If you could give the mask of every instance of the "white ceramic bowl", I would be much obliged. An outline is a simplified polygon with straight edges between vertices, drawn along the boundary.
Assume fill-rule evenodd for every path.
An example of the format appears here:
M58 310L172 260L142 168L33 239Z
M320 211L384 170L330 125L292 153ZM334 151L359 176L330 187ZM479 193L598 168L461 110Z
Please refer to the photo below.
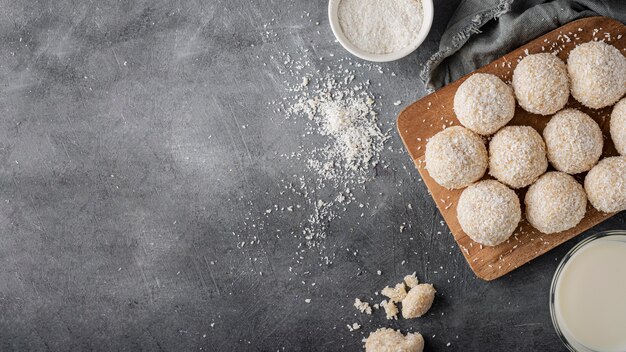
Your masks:
M423 42L426 38L431 28L434 14L433 0L421 0L422 5L423 19L421 28L415 41L412 45L400 51L386 54L374 54L366 52L351 44L344 34L338 19L338 11L340 0L329 0L329 5L328 12L330 25L335 36L341 45L352 54L362 59L374 62L388 62L400 59L408 55L417 49Z

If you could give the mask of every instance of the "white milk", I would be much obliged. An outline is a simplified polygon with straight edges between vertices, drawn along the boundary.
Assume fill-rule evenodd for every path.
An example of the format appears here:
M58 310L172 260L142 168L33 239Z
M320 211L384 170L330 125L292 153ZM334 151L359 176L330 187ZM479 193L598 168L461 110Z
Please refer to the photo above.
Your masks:
M576 341L592 350L601 351L626 351L626 244L624 236L610 236L593 241L579 249L564 266L556 285L554 308L558 324L566 338L574 345Z

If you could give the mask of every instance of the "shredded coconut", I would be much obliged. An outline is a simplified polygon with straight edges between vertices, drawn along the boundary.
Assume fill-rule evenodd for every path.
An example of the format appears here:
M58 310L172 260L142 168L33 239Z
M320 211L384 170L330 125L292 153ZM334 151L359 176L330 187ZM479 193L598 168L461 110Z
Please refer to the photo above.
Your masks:
M343 93L333 94L332 80L328 91L322 91L310 98L299 102L291 108L292 112L305 114L308 118L316 123L317 127L313 132L329 138L329 143L318 152L324 157L322 159L309 159L309 167L318 172L324 179L335 180L350 172L358 172L357 177L362 180L362 171L377 163L376 156L382 149L382 145L386 138L377 125L377 115L372 109L373 101L366 92L346 98Z
M342 0L339 5L338 14L340 26L348 41L361 50L374 54L386 54L400 51L411 46L416 42L423 20L423 12L421 0Z
M280 240L288 237L297 239L296 245L290 250L292 263L288 268L290 275L309 275L310 266L319 260L319 265L330 265L347 246L334 241L328 246L327 237L333 235L333 223L341 219L346 213L358 212L363 218L378 209L381 205L369 203L374 196L369 189L377 174L388 169L395 170L381 157L382 153L404 153L403 149L397 148L398 141L389 139L390 132L395 126L393 119L386 117L379 122L376 113L385 105L391 106L393 101L379 95L376 89L381 85L362 77L368 73L379 73L383 79L389 79L391 72L388 68L372 63L366 63L347 57L338 57L331 53L321 56L311 48L303 47L296 53L283 52L283 39L271 29L275 21L265 24L259 34L267 53L261 62L263 66L272 66L272 70L268 70L268 84L278 85L283 91L272 100L266 101L269 118L266 128L279 128L283 133L283 137L264 147L262 163L278 163L281 168L263 167L264 172L276 183L264 192L273 196L258 200L247 200L245 192L238 195L238 200L245 203L247 208L238 226L232 229L233 245L250 253L251 270L258 276L274 271L260 236ZM357 250L349 250L348 254L356 256L360 254ZM286 220L292 226L285 226Z

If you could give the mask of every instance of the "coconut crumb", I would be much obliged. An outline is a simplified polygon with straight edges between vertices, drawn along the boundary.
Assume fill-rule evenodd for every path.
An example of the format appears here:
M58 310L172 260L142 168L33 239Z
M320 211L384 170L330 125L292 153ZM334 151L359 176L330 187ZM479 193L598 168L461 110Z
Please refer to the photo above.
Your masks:
M424 349L424 338L419 332L409 333L405 336L398 329L397 331L389 328L381 328L369 334L368 339L364 339L366 352L388 352L392 351L413 352L422 352Z
M359 299L360 298L355 298L354 307L358 309L361 313L364 313L370 315L372 314L372 309L369 304L368 302L364 302Z
M361 325L355 322L356 323L350 324L352 325L348 324L347 327L351 333L352 332L358 330L361 328Z
M397 315L399 311L396 305L392 302L388 302L387 300L383 300L380 304L384 309L386 314L386 318L389 320L393 319L397 321Z
M387 297L393 302L400 302L406 297L407 293L404 283L397 283L394 288L389 288L391 287L387 286L381 290L381 294Z
M419 282L416 276L416 272L413 273L404 277L404 281L406 285L410 289L418 285L419 283Z

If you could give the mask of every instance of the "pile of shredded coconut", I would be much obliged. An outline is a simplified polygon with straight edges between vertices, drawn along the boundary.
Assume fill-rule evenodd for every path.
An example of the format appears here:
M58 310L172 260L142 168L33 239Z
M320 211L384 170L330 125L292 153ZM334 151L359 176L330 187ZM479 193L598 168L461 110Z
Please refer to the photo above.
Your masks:
M344 70L337 72L332 72L302 80L299 88L293 89L295 95L289 98L283 106L288 118L298 121L307 121L306 136L310 137L313 145L309 145L307 140L303 141L302 151L299 156L305 163L307 168L318 176L312 179L303 178L300 187L312 208L303 232L308 247L318 247L327 234L328 224L337 217L339 212L346 212L346 206L356 200L353 189L360 186L373 177L373 169L380 163L379 156L389 135L381 131L374 108L375 102L372 96L366 89L370 82L357 83L351 70ZM322 145L318 144L321 138Z
M344 181L346 177L355 177L358 182L364 182L367 171L378 163L378 155L383 147L383 143L388 137L382 133L377 124L376 114L373 109L374 101L366 92L353 93L356 91L336 90L337 84L332 78L320 90L310 97L302 97L288 110L292 113L306 115L314 124L311 128L311 132L327 137L328 141L323 148L316 150L316 155L308 160L308 166L320 175L323 179L337 182Z
M339 5L338 16L341 28L348 41L361 50L374 54L386 54L400 51L415 44L423 21L423 12L421 0L342 0Z
M378 121L377 111L384 103L382 97L373 95L373 84L369 81L356 76L363 72L376 72L382 76L387 73L395 77L394 73L376 64L364 63L347 58L335 58L333 54L323 57L316 57L305 49L296 58L287 53L277 52L269 56L269 64L275 66L280 76L285 92L283 96L267 103L277 124L285 128L285 139L299 138L298 147L274 154L276 157L289 162L289 171L281 168L277 186L282 189L279 196L273 198L274 204L261 215L248 214L243 232L268 230L277 219L287 216L297 224L286 234L275 228L277 238L288 235L302 240L293 258L297 265L307 260L307 253L315 252L322 264L332 264L338 250L333 246L326 246L326 238L331 232L332 222L340 219L348 212L364 218L369 204L366 189L368 182L389 166L379 157L384 150L395 151L391 145L386 145L390 137L389 132L393 127L393 121ZM332 65L325 61L332 60Z

